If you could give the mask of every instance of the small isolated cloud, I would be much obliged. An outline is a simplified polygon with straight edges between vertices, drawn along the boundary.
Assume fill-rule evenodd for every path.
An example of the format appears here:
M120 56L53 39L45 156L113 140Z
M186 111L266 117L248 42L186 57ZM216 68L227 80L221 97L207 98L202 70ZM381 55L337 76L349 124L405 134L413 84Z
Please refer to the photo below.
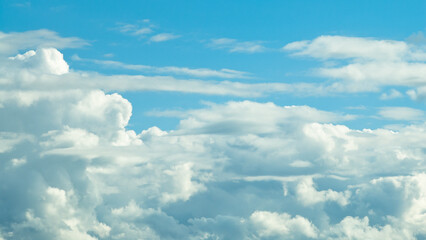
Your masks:
M147 38L149 42L161 42L168 41L179 38L182 36L170 33L154 33L157 31L153 30L158 28L159 27L151 23L152 22L148 19L143 19L145 20L139 21L134 24L127 24L119 23L117 27L114 29L124 34L135 36L139 37L140 39Z
M12 166L14 167L18 167L23 165L27 163L27 162L26 158L15 158L10 161Z
M412 121L421 120L425 119L426 116L424 111L417 109L406 107L383 107L378 112L380 116L386 119L395 120L399 120Z
M242 42L235 39L225 38L221 38L217 39L212 39L209 44L210 47L217 49L225 49L229 51L230 52L251 53L263 52L267 49L262 45L262 42L258 41L242 41Z
M177 35L169 33L159 33L161 34L157 34L151 37L150 36L150 41L153 42L162 42L171 40L176 39L180 37L180 35Z
M116 29L120 32L122 33L131 35L136 36L142 36L147 35L153 33L153 29L152 29L154 26L145 21L141 21L140 23L134 24L117 24L119 25Z

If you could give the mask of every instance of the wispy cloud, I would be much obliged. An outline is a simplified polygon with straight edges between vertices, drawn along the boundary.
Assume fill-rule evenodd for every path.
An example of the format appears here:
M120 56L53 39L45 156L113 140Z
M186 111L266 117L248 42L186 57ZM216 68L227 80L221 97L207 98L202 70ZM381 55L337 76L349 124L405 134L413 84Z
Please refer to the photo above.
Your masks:
M213 77L218 78L227 78L231 79L240 78L250 78L250 73L246 72L229 69L225 69L216 70L205 68L193 68L170 66L162 67L158 67L146 65L128 64L117 61L105 60L88 59L80 58L77 54L72 57L73 60L80 61L93 62L93 63L109 67L132 70L149 73L154 73L161 74L168 73L166 74L184 75L205 78Z
M155 33L155 31L156 27L158 32L158 26L152 24L150 20L149 19L145 19L143 20L138 22L134 24L127 24L119 23L117 28L115 28L115 29L124 34L126 34L139 37L140 38L149 38L148 42L163 42L179 38L182 36L171 33Z
M392 120L411 121L421 120L424 119L426 115L424 111L417 109L406 107L382 107L379 112L379 115L383 118Z
M425 45L426 43L426 38L425 34L421 31L414 33L407 38L406 41L413 44Z
M225 49L229 51L230 52L251 53L263 52L267 49L263 46L261 41L239 41L235 39L225 38L220 38L218 39L211 39L208 45L209 46L213 48L220 49Z
M128 34L136 36L141 36L149 34L153 32L152 27L153 26L147 25L144 23L143 22L142 26L138 24L122 24L117 27L118 31L119 31L122 33Z
M31 2L24 2L20 3L17 3L11 4L12 6L22 8L27 8L31 7Z
M22 75L21 79L25 84L15 81L0 81L0 100L7 101L14 99L25 105L30 105L35 101L46 98L51 98L72 91L83 89L89 90L100 89L107 91L163 91L193 93L211 95L224 95L242 97L258 97L274 93L313 94L317 95L326 90L311 84L259 83L246 83L231 81L226 81L190 79L180 79L170 76L116 75L109 76L94 72L72 71L64 60L61 52L53 49L41 49L16 56L7 60L3 67L9 69L10 73L7 79L16 79L11 74L17 74ZM237 76L245 73L232 70L193 69L173 67L156 67L140 65L127 65L119 62L109 61L102 61L97 63L131 69L178 74L205 76ZM42 90L47 88L51 90L55 89L55 94L49 94ZM79 60L78 55L73 58ZM37 79L36 82L30 79Z
M176 35L171 33L159 33L161 34L157 34L151 37L150 36L150 41L153 42L162 42L172 40L181 37L180 35Z
M44 29L39 29L41 30L37 30L22 32L12 32L8 33L0 32L0 54L16 54L20 50L32 49L37 48L45 48L52 47L60 49L69 48L77 48L88 45L90 44L86 41L76 37L60 37L56 32Z

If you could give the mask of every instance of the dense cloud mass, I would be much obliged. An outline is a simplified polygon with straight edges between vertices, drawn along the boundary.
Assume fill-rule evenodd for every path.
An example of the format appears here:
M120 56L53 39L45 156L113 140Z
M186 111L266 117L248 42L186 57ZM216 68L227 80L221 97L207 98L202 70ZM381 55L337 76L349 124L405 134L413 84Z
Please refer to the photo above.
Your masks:
M271 102L233 101L221 104L207 104L204 108L169 112L155 112L159 116L174 116L182 119L176 130L164 131L155 126L137 133L127 127L133 111L131 103L116 92L124 89L111 79L120 79L124 76L102 76L109 81L99 81L99 75L72 70L56 48L40 48L16 54L7 41L0 48L9 50L1 52L0 77L0 210L0 239L60 239L286 239L421 239L426 236L426 176L425 172L426 124L421 121L392 130L383 128L356 130L343 125L355 116L324 111L307 106L279 106ZM344 46L331 51L326 47L329 41L338 41L343 39L323 37L310 42L293 43L285 48L300 50L299 54L322 58L364 58L369 61L384 58L394 60L409 53L410 58L420 59L404 43L344 38L343 43L359 47L350 51ZM230 84L209 85L212 89L232 95L251 93L247 85ZM384 117L395 118L401 110L408 112L408 116L417 120L424 118L424 112L406 108L382 108L379 113ZM75 44L78 39L58 39L60 44ZM338 74L342 69L329 69L328 74ZM137 83L123 81L127 89ZM35 47L31 45L19 46L17 50ZM53 42L58 37L49 32ZM369 48L376 49L377 53L370 53Z

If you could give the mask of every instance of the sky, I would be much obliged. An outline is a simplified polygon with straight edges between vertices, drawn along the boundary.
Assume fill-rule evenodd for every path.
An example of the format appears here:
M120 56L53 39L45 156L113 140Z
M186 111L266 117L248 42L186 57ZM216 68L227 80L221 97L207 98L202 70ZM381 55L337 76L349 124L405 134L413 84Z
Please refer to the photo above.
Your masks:
M0 240L181 239L426 239L426 1L411 1L295 1L154 0L132 1L32 1L0 0Z

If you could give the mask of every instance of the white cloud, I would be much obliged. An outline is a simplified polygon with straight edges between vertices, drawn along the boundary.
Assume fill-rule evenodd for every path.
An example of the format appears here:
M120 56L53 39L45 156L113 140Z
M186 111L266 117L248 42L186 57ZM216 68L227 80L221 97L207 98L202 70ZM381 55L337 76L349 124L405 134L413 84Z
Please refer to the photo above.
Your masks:
M311 41L303 41L290 43L283 47L283 50L291 51L295 51L294 55L308 56L321 59L355 59L378 60L384 60L389 61L398 60L406 56L409 49L408 45L404 42L388 40L378 40L374 39L353 37L337 36L321 36Z
M251 53L263 52L267 49L262 45L262 42L258 41L242 41L242 42L235 39L225 38L220 38L218 39L212 39L209 44L210 47L218 49L226 49L230 52Z
M27 163L27 160L24 158L15 158L11 160L11 163L13 167L18 167L23 165Z
M348 216L343 219L340 223L334 226L330 230L330 235L333 236L326 239L351 239L355 240L368 239L389 239L393 240L412 239L416 239L406 232L401 230L392 228L389 224L382 227L378 227L370 226L368 217L360 218Z
M44 194L42 195L44 200L40 208L36 210L30 209L25 212L25 221L13 226L14 230L19 232L17 237L24 237L32 231L44 232L56 239L66 240L75 238L95 240L96 238L87 233L87 231L92 231L100 237L107 237L111 229L106 224L96 221L92 213L83 211L77 208L77 200L73 191L67 191L52 187L47 187Z
M186 163L181 165L176 166L172 169L165 170L164 173L171 177L171 182L166 185L170 185L172 191L165 190L162 195L161 200L166 203L175 202L179 200L183 200L185 201L189 199L193 195L198 192L206 190L205 186L199 183L192 181L192 175L194 174L191 168L192 168L193 164L191 163Z
M180 75L185 75L197 77L210 77L227 78L231 79L236 78L249 78L250 73L230 69L226 69L214 70L206 68L191 68L171 66L161 67L156 67L147 65L143 65L127 64L121 62L108 60L109 61L103 60L83 59L74 54L73 60L80 61L86 61L91 62L108 67L113 67L117 68L122 69L134 70L143 72L164 74L166 73Z
M407 107L382 107L378 112L380 116L386 119L396 120L417 121L425 119L425 112L421 110Z
M172 40L180 37L181 36L169 33L159 33L161 34L157 34L151 37L150 36L150 41L153 42L162 42Z
M0 103L19 99L20 104L28 106L41 99L63 97L76 91L101 89L105 91L172 91L213 95L228 95L244 97L257 97L276 92L305 94L311 92L318 93L327 91L310 84L261 83L245 83L229 81L210 81L179 79L169 76L120 75L108 76L92 72L68 71L68 64L64 61L61 53L54 49L40 49L4 60L1 69L0 86L4 87L0 93ZM146 66L154 71L203 76L234 77L245 73L232 70L224 69L220 70L179 68L173 67L153 68ZM146 68L142 65L133 65L136 69ZM117 65L117 63L106 61L110 64ZM118 64L121 67L130 67L125 65Z
M75 129L68 127L70 126L65 126L63 130L53 130L49 131L42 136L48 139L48 141L40 142L41 146L49 148L54 147L78 147L76 148L83 147L93 147L97 146L99 142L99 138L98 136L83 129Z
M14 57L8 58L16 62L22 66L32 71L36 71L39 73L47 73L57 75L61 75L69 72L69 68L68 64L64 61L63 56L57 49L51 48L42 48L35 51L31 50L23 54L19 54Z
M9 59L5 57L0 60L1 107L0 112L0 195L4 196L0 202L0 238L9 239L95 239L304 239L414 239L426 235L425 194L426 125L413 109L383 108L385 114L393 118L403 110L420 120L411 125L401 126L398 130L380 129L354 130L344 124L355 116L319 110L308 106L281 106L276 104L251 101L232 101L220 104L209 104L199 109L175 111L156 111L157 116L174 116L181 119L177 129L165 131L153 126L137 134L128 127L132 112L132 104L122 96L114 92L118 90L161 90L244 96L258 96L269 92L294 91L289 85L253 84L192 80L180 80L169 77L154 77L119 75L108 76L69 69L61 54L55 50L38 50Z
M300 216L296 216L292 218L289 214L285 213L279 214L279 213L263 211L256 211L250 216L250 220L254 225L258 233L261 238L268 237L276 237L288 239L299 239L301 237L317 238L318 232L317 228L307 219Z
M425 73L426 75L426 64L422 63L394 62L369 62L365 63L357 63L349 64L345 66L336 68L320 68L317 72L320 76L346 80L353 84L366 85L364 88L360 87L358 88L364 91L368 90L368 87L385 86L407 86L414 87L426 84Z
M112 209L111 211L113 215L117 215L121 217L130 218L134 219L135 218L140 217L144 212L145 211L141 209L133 199L132 199L127 206L122 207L120 208Z
M309 167L313 165L309 162L307 161L303 161L297 160L293 162L290 165L290 166L295 167L301 168L305 167Z
M407 91L407 95L413 100L419 100L421 101L426 99L426 86L421 86L423 87L418 87L417 89L413 90L409 90Z
M302 41L290 43L282 48L287 51L293 51L295 56L307 56L319 59L324 61L331 60L338 60L337 66L333 67L326 64L322 67L314 70L314 74L322 77L334 79L333 87L331 90L343 92L378 91L383 87L388 86L398 86L411 87L420 89L426 85L425 71L426 67L426 53L422 47L404 42L391 40L380 40L368 38L349 37L341 36L321 36L311 41ZM393 91L391 95L382 94L382 99L395 98L401 95ZM410 92L413 99L416 98L414 92Z
M143 36L152 33L153 31L152 29L153 25L147 24L150 22L144 22L143 20L141 24L119 24L118 28L116 29L122 33L128 34L136 36Z
M9 132L0 131L0 153L8 152L9 151L13 149L16 145L25 141L30 141L32 140L32 136L31 135L19 133Z
M20 50L32 49L39 48L56 48L60 49L67 48L76 48L88 45L87 41L74 37L61 37L55 32L46 29L37 30L24 32L12 32L8 33L0 32L0 55L4 55L15 54Z
M237 134L243 134L247 132L254 133L273 133L279 131L283 124L292 125L298 125L305 122L309 122L313 120L321 122L330 122L349 120L354 118L349 115L344 116L328 112L322 111L306 106L278 106L272 103L260 103L248 101L230 102L224 105L211 104L209 109L191 110L183 114L186 118L180 122L180 129L188 131L202 133ZM161 116L161 113L157 113L157 116ZM182 116L181 112L176 114Z
M349 201L350 193L349 191L343 193L334 191L330 189L321 191L317 191L314 186L314 182L313 182L312 178L304 178L298 183L296 191L298 200L302 202L303 205L309 206L328 201L334 201L340 205L344 206L348 205Z
M388 92L390 93L382 93L380 97L381 100L388 100L392 99L399 98L403 97L402 93L401 93L398 91L394 89L392 89Z

